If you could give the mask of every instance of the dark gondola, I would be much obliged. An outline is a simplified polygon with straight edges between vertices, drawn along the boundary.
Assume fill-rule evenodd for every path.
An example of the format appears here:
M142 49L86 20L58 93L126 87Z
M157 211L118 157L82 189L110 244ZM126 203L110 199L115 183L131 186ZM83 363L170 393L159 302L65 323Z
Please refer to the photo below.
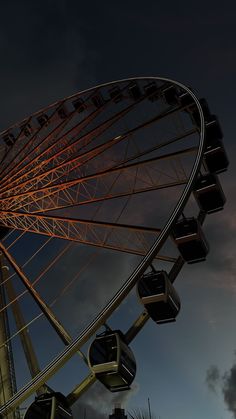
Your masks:
M207 101L203 98L199 99L199 100L203 113L205 121L205 125L206 147L204 153L203 163L206 170L212 173L220 173L226 170L229 164L228 158L222 141L223 137L222 130L217 117L211 114ZM177 98L179 105L186 107L186 111L189 115L194 125L198 128L200 128L200 115L197 107L188 93L184 93Z
M169 86L163 90L163 95L165 102L169 105L173 106L177 105L181 107L181 108L185 108L186 111L191 113L192 108L197 110L197 107L195 103L195 102L190 93L186 92L180 92L176 87L176 86L171 85Z
M167 87L162 91L163 98L166 103L171 106L174 106L178 104L178 92L176 86L171 85Z
M200 209L208 213L209 214L223 209L226 199L219 180L217 175L211 174L207 174L199 177L196 182L194 188L194 196L198 204Z
M132 100L133 99L134 101L138 101L142 97L142 93L138 83L137 82L133 82L129 88L128 89L129 94Z
M45 113L37 117L37 120L40 126L42 127L46 125L47 125L47 124L49 120L49 116Z
M30 137L33 131L32 127L31 127L30 123L28 123L23 125L22 124L21 129L23 133L26 137Z
M67 118L68 114L67 108L65 106L61 106L58 110L58 115L61 120L62 118L62 120Z
M205 169L210 172L219 174L227 170L229 163L229 161L223 144L221 140L220 139L216 139L212 141L207 141L205 150L204 155L204 159L203 161Z
M111 100L115 103L119 103L123 98L124 97L122 92L119 86L115 86L113 87L109 90L108 91L110 95Z
M158 271L145 274L139 281L137 287L137 291L140 299L147 311L149 315L155 322L159 324L164 323L176 321L175 320L180 310L180 306L181 306L179 297L177 293L169 279L168 274L164 271Z
M160 93L159 95L159 91L155 82L153 81L144 86L144 90L147 97L149 101L153 102L159 99Z
M204 235L200 224L198 220L194 218L183 218L185 219L178 220L174 227L172 231L172 235L175 242L181 255L186 262L190 263L194 263L204 261L209 251L209 246Z
M185 108L185 112L188 113L191 119L193 124L200 130L201 124L200 114L198 108L191 95L187 92L184 93L178 96L178 102L180 106ZM208 104L205 98L200 98L199 102L201 106L205 122L206 125L208 122L212 117Z
M80 113L84 111L86 108L86 104L85 104L83 99L81 98L77 98L76 100L72 101L72 103L74 107L75 110Z
M200 115L199 111L195 103L193 103L185 110L188 112L191 119L194 125L198 128L200 128L201 124ZM207 102L205 98L198 99L200 104L203 112L205 123L207 123L211 117L211 115L209 107Z
M134 356L131 350L125 342L125 338L121 331L117 330L115 331L107 331L101 335L96 336L89 349L88 358L90 367L98 380L106 386L111 392L115 392L124 390L128 390L135 377L136 371L136 364Z
M35 401L31 404L25 413L24 419L71 419L73 418L71 410L69 406L66 398L61 393L57 392L47 393L43 394L38 397L36 397Z
M105 101L101 93L98 93L93 96L92 96L91 100L93 104L96 108L101 108L105 103Z
M206 124L206 147L205 147L203 163L206 170L212 173L220 173L226 171L229 164L229 161L222 141L223 135L219 122L216 116L212 115L210 119Z
M3 136L3 140L7 146L12 146L15 142L16 140L13 134L12 133L8 133Z

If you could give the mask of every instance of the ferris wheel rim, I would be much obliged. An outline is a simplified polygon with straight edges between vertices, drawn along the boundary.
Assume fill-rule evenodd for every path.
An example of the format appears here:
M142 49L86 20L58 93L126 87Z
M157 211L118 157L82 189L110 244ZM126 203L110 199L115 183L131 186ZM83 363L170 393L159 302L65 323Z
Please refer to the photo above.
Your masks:
M200 128L198 148L196 156L189 178L181 195L174 209L157 239L147 253L127 280L89 325L59 354L35 377L19 390L4 406L0 408L0 414L10 410L18 405L31 394L43 383L51 376L62 367L67 360L88 340L112 313L115 309L128 294L144 271L147 269L154 257L170 234L171 228L179 216L191 193L193 184L198 173L202 160L203 155L205 134L204 117L201 106L196 96L188 87L181 83L171 79L163 77L146 77L134 77L101 84L83 91L79 92L81 94L103 87L117 83L140 80L156 80L171 83L181 88L191 96L197 107L200 117ZM79 95L77 93L67 98L72 98ZM63 99L50 106L63 102Z

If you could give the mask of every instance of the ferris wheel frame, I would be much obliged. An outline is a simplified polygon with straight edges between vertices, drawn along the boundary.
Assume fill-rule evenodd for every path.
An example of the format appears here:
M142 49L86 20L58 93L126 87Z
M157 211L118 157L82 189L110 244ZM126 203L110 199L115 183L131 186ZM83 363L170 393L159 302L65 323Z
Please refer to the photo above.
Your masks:
M118 307L150 265L158 252L162 247L169 236L174 225L184 208L192 191L194 183L199 172L203 157L205 138L205 127L203 110L199 101L191 89L183 84L168 78L160 77L135 77L102 84L87 90L80 92L81 94L117 83L142 80L158 81L170 83L182 89L191 96L197 108L200 118L200 123L199 142L196 157L189 177L181 196L172 213L158 237L148 252L141 261L133 272L113 297L87 327L57 356L35 377L15 394L5 405L0 408L0 415L11 411L21 404L24 400L32 394L64 365L88 340L107 320L117 307ZM131 328L127 331L126 336L128 344L132 340L141 329L148 319L147 313L143 312ZM90 374L81 384L78 392L81 394L90 385L96 380L93 374ZM171 272L173 282L184 262L180 255ZM74 401L76 392L72 392L68 398L72 402ZM5 252L4 246L0 243L0 251ZM202 223L205 216L201 213L200 218Z

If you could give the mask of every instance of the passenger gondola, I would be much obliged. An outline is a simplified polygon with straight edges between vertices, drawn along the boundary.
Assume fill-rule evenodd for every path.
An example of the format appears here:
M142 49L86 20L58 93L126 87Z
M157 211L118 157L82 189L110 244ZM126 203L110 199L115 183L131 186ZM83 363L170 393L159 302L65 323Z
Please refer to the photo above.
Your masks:
M207 141L206 146L204 153L204 161L203 159L205 169L208 171L212 173L216 173L218 174L227 170L229 163L229 161L223 144L221 140L220 139L216 139L211 141Z
M163 98L166 103L171 106L174 106L178 104L178 92L175 85L171 85L167 87L162 91Z
M42 127L48 124L49 118L49 116L45 113L37 117L37 120L40 126Z
M155 82L153 81L144 86L144 90L147 97L149 101L154 102L158 99L160 95L159 96L159 91Z
M16 141L15 136L11 133L8 132L8 133L3 136L3 140L7 146L11 147L15 142Z
M206 170L212 173L220 173L226 171L229 164L229 161L222 141L223 135L220 125L216 116L212 115L211 119L206 123L206 146L204 152L203 160L204 166Z
M21 129L22 131L25 136L30 137L33 131L32 127L31 127L30 123L27 123L23 125L22 124Z
M84 111L86 108L86 104L85 104L83 99L81 98L77 98L76 100L72 101L73 106L76 111L80 113Z
M131 98L133 101L137 101L141 99L142 95L142 94L139 84L137 82L133 82L129 88L128 89L129 94Z
M93 96L92 96L91 100L93 104L96 108L101 108L105 103L105 101L101 93L98 93Z
M223 209L226 199L219 180L217 175L211 174L210 173L205 175L201 175L197 180L194 187L194 196L199 206L199 208L209 214Z
M110 96L111 100L115 103L119 103L123 98L124 97L122 92L119 86L116 86L112 87L109 91L108 89Z
M187 112L188 112L191 119L194 125L198 128L200 128L201 124L200 114L198 109L195 103L192 104L188 109L187 107ZM207 123L212 116L207 102L205 98L198 99L200 104L203 112L205 123Z
M67 108L64 106L66 105L62 106L58 109L58 114L59 118L63 120L64 118L65 120L68 115L69 114Z
M223 137L222 130L217 117L211 114L207 101L202 97L199 101L203 112L205 123L205 127L206 145L203 158L204 168L211 173L220 173L226 170L229 164L228 158L222 141ZM196 105L191 98L191 96L186 92L178 97L178 101L180 105L186 107L186 111L189 115L194 125L198 128L200 128L200 115L198 109Z
M180 253L185 261L188 263L194 263L204 261L209 251L209 246L203 232L200 224L198 220L194 218L183 218L185 219L178 220L174 227L172 231L172 235Z
M24 419L73 419L72 413L65 396L58 392L54 392L52 393L47 393L43 394L38 397L36 397L35 401L31 404L25 413Z
M125 337L119 329L115 331L107 331L101 335L96 336L89 349L88 357L90 369L92 370L98 380L108 388L111 392L115 392L124 390L128 390L135 377L136 371L136 364L134 356L130 348L125 342Z
M150 317L158 324L164 323L176 321L175 320L180 310L181 303L178 295L172 284L169 279L168 274L164 271L158 271L146 274L142 276L137 285L137 289L138 295L140 299L147 311Z

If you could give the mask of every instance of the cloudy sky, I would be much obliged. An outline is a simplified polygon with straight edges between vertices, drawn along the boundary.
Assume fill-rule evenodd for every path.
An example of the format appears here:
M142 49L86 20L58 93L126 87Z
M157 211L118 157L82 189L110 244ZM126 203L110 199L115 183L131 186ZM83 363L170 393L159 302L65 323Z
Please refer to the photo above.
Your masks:
M56 100L101 83L133 76L163 76L173 78L193 88L200 97L206 97L213 112L219 116L223 128L225 145L231 162L230 169L220 177L228 201L224 211L207 218L205 230L211 245L211 251L205 264L184 267L175 285L182 299L182 309L177 322L163 327L158 327L150 321L132 344L138 363L137 379L131 394L123 396L128 409L146 406L149 396L152 410L163 419L228 419L236 415L236 363L235 359L236 341L235 329L236 307L235 262L236 224L234 216L235 201L234 192L235 171L234 162L236 154L234 137L235 87L236 60L235 43L236 31L235 27L236 9L233 2L220 3L201 1L192 3L188 1L170 2L149 1L139 2L131 0L121 1L84 2L69 0L13 1L1 2L0 46L1 53L0 80L2 102L0 124L2 130L8 126ZM81 409L87 406L88 411L101 418L104 410L111 402L106 390L97 385L81 399ZM126 309L125 304L120 314L121 324Z

